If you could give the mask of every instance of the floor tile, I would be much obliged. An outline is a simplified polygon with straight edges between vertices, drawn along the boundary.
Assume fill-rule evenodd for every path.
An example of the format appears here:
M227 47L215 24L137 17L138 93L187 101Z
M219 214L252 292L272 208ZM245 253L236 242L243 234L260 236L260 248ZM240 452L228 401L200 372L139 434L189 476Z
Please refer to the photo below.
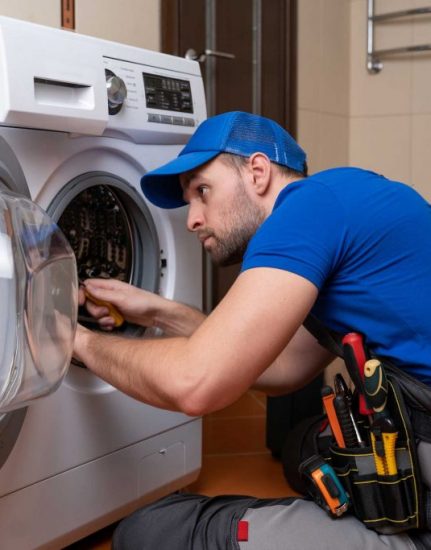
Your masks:
M246 494L262 498L290 496L295 494L287 484L282 471L281 463L273 458L268 452L263 454L208 456L204 456L201 474L198 480L186 490L211 496L221 494Z
M212 418L206 419L203 432L203 455L210 454L237 453L266 452L265 441L266 421L265 417L218 418Z

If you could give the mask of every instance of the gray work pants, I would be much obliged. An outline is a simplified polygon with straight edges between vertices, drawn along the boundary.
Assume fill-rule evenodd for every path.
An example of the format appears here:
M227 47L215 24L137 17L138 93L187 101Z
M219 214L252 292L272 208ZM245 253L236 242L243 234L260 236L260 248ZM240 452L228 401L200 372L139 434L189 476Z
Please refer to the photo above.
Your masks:
M299 498L271 499L264 500L240 496L224 496L211 498L199 495L175 494L142 508L121 522L114 535L112 550L345 550L431 550L431 532L420 533L413 531L396 535L380 535L369 529L352 515L333 520L311 500ZM425 483L431 487L431 444L420 443L419 456ZM245 537L239 533L240 522L246 525L248 533Z

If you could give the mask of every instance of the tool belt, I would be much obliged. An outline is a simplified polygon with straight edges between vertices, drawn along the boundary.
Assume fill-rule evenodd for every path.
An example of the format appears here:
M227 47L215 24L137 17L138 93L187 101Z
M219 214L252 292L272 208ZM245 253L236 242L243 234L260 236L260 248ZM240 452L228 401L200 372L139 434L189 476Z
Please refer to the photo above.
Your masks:
M300 471L312 497L335 519L349 510L369 528L384 534L393 534L413 529L431 529L431 488L425 482L418 458L418 444L431 442L431 388L408 375L384 359L379 358L379 383L381 388L381 376L385 376L384 411L375 406L369 415L359 414L360 406L359 401L363 388L356 372L352 372L352 363L346 360L349 373L356 386L355 392L351 395L350 409L337 409L342 435L336 434L337 429L332 426L333 436L328 447L317 456L308 457L300 466ZM347 348L341 346L341 340L314 318L303 325L317 337L320 343L338 355L344 356ZM427 475L429 480L431 469L431 455ZM331 424L331 412L326 409ZM322 467L321 459L328 468ZM369 358L374 355L367 351Z

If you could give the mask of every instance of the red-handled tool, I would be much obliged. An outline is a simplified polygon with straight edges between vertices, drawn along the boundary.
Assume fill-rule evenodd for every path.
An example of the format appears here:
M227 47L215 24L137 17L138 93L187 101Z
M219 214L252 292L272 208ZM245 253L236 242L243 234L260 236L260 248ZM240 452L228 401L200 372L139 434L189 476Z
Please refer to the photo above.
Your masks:
M368 405L365 395L364 382L364 366L367 360L367 358L362 335L358 333L352 332L345 335L342 340L344 356L344 360L346 364L349 373L359 394L359 412L363 415L372 415L374 412L372 408Z

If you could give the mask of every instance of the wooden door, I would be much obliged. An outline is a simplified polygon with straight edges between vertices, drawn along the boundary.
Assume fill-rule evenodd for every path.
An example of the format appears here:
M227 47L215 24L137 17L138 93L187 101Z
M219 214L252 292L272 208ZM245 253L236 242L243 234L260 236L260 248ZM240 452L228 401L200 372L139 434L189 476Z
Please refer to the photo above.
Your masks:
M295 99L296 79L295 60L296 56L295 15L295 0L162 0L162 51L183 57L191 48L199 54L209 50L222 52L233 55L234 59L207 55L201 67L205 83L208 115L234 110L242 110L264 115L277 121L294 135L296 103ZM206 279L205 307L208 312L220 301L238 274L239 265L214 269L206 259L205 263Z

